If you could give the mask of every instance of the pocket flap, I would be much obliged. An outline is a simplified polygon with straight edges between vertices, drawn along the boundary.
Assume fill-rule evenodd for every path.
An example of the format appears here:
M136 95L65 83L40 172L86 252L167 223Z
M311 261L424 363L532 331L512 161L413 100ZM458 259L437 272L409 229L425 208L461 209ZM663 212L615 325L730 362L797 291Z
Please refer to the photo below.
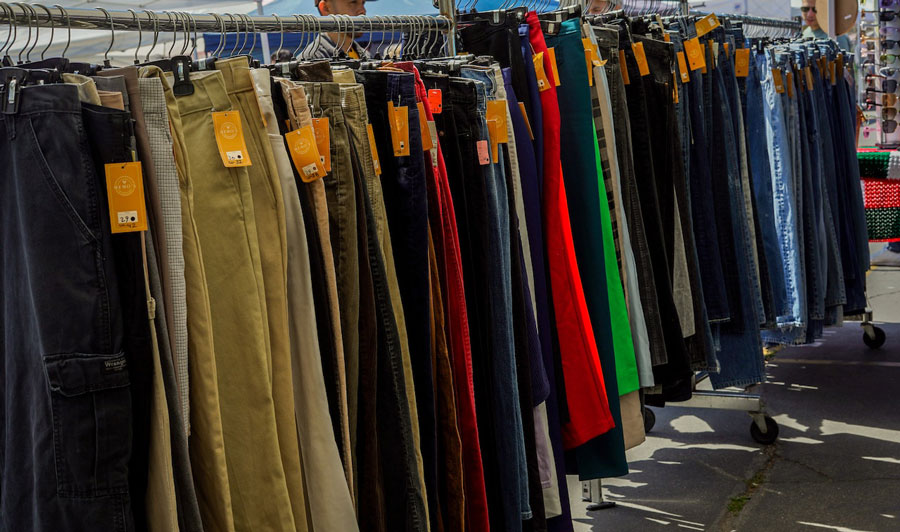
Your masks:
M127 386L130 382L126 358L123 352L115 354L85 354L77 353L69 354L47 355L43 359L50 389L65 396L75 396L96 391Z

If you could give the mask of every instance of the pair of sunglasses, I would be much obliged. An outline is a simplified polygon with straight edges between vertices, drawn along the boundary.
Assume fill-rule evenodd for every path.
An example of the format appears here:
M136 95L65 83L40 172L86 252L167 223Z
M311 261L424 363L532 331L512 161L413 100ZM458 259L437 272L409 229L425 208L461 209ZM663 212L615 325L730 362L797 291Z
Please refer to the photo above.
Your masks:
M900 5L900 0L880 0L880 6L882 9L887 8L898 7L896 6Z
M867 96L867 100L864 102L868 105L879 106L874 100L870 99L868 96L869 93L878 93L882 94L882 102L880 106L886 107L891 107L895 106L898 100L898 97L896 93L886 93L883 91L867 88L866 90Z
M897 117L898 111L896 108L889 107L891 108L882 108L882 120L887 121L893 121Z
M894 49L900 47L900 40L881 39L882 50L889 50ZM864 42L866 49L866 53L874 53L875 47L875 40L866 40Z
M816 7L812 6L803 6L800 8L802 13L806 14L807 13L811 10L813 13L817 13L817 11Z
M895 120L882 120L882 131L889 134L893 133L897 130L898 122Z
M897 92L898 84L898 79L889 79L883 78L881 82L881 92L886 94L895 93ZM866 81L869 86L867 90L876 91L875 84L875 80L883 77L879 76L866 76Z

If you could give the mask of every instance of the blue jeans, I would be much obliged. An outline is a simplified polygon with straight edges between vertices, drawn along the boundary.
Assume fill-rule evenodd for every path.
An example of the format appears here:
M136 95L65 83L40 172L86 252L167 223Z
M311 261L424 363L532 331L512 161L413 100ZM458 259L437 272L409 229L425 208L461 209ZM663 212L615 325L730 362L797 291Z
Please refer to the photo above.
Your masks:
M767 340L781 342L785 333L804 328L807 321L805 291L805 276L801 265L800 238L797 229L798 209L797 209L793 144L791 140L792 113L786 95L777 93L771 72L774 67L787 65L787 56L771 50L757 56L757 71L763 87L766 137L767 144L770 148L769 159L772 181L771 195L774 203L774 221L780 249L782 273L785 285L785 312L777 317L777 324L782 331L765 335Z
M500 462L506 530L520 530L522 518L530 517L527 469L514 349L510 234L509 230L510 216L502 155L497 162L481 166L488 211L488 226L484 229L489 235L486 239L488 256L496 258L488 272L490 279L490 313L492 320L491 340L493 348L492 358L493 366L492 377L494 420L497 425L498 458ZM480 82L477 94L477 104L480 115L477 128L481 139L489 139L487 121L483 118L488 101L495 93L493 73L489 70L469 68L462 68L462 77Z
M729 257L734 261L730 270L730 281L736 284L730 287L737 291L731 308L740 310L740 314L733 313L731 322L718 325L720 371L710 375L713 387L718 389L730 386L744 386L765 381L765 373L759 329L760 315L759 285L753 270L755 266L751 251L755 243L751 237L745 199L742 173L740 166L738 140L731 125L734 121L728 101L727 83L734 83L733 72L723 66L729 62L724 59L712 72L713 89L712 112L713 132L717 135L721 134L721 146L725 155L725 164L715 192L720 214L723 210L731 216L730 224L733 255ZM727 185L723 188L721 180L727 180Z
M766 141L765 102L757 62L763 60L751 53L750 64L746 85L747 112L746 131L749 153L749 164L753 179L753 189L756 200L757 212L763 245L762 252L765 256L772 290L775 316L784 316L787 312L786 294L782 252L776 228L773 195L773 182L769 159L769 145Z

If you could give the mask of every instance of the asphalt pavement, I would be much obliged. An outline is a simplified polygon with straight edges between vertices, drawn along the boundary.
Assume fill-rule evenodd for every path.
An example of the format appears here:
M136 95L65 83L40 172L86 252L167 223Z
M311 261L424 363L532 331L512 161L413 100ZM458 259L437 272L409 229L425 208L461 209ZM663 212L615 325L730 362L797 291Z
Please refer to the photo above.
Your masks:
M776 353L767 365L768 382L756 388L779 427L779 438L774 445L761 445L750 437L751 418L743 412L669 406L655 410L656 422L645 443L627 452L631 471L626 477L602 480L604 500L616 502L616 508L588 512L582 498L582 484L574 477L568 478L576 531L634 532L677 530L761 532L783 531L886 532L900 531L900 304L900 268L876 268L868 275L868 294L875 321L886 332L886 344L876 351L864 346L860 324L848 321L843 327L826 330L825 337L814 345L788 348Z

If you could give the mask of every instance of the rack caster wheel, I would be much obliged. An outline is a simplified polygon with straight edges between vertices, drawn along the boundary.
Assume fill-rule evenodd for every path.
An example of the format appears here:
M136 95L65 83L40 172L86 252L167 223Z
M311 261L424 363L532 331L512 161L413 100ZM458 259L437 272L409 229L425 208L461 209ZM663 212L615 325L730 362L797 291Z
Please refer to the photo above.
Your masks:
M751 437L758 443L765 445L770 445L774 443L778 437L779 433L779 427L776 421L767 415L764 418L766 426L766 432L764 433L761 431L755 420L751 422L750 431Z
M883 346L886 340L886 335L883 329L876 327L872 327L872 332L875 334L871 338L868 333L864 331L863 337L863 341L865 345L872 349L878 349Z
M656 419L655 413L649 407L643 407L643 418L645 433L650 433L655 425Z

